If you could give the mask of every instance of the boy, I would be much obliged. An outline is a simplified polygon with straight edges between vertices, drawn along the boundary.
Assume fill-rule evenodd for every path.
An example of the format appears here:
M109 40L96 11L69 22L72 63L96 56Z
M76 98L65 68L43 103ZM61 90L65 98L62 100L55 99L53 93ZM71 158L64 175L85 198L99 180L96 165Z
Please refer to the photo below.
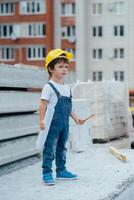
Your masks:
M48 71L50 78L49 82L45 85L42 91L39 110L40 120L40 128L41 130L45 129L46 125L44 121L45 114L47 109L50 105L53 106L54 110L53 116L51 121L46 140L44 145L43 154L43 162L42 166L43 170L43 182L47 185L53 185L55 184L52 173L52 162L55 158L56 164L56 178L61 180L64 179L71 179L69 180L77 179L77 175L67 171L66 166L66 143L68 138L69 130L69 116L71 116L76 123L80 125L84 123L84 121L78 118L78 116L72 110L72 98L70 90L68 85L63 82L64 78L68 73L69 64L69 60L71 60L73 56L70 52L64 51L61 49L56 49L50 51L46 57L46 67Z

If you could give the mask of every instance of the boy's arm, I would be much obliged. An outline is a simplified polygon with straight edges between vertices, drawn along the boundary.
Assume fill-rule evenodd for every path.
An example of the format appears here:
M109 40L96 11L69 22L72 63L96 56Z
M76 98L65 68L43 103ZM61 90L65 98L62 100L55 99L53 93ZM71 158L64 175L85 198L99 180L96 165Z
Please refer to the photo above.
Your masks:
M79 118L75 112L73 111L72 111L70 116L71 116L74 121L79 125L85 124L84 123L85 121Z
M45 128L44 119L45 115L48 102L47 100L42 99L40 100L39 111L39 119L40 123L39 121L40 127L40 129L44 129Z

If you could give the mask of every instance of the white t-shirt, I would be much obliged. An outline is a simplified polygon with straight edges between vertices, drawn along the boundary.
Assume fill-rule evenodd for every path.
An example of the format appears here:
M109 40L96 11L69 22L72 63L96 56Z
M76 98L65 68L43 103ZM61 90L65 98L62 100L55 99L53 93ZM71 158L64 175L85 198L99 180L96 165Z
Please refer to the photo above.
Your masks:
M42 91L41 96L40 100L41 99L44 99L48 101L51 105L55 106L57 102L58 98L57 100L57 96L54 90L53 89L49 84L45 84ZM48 81L53 84L56 89L57 89L60 94L60 95L70 97L70 89L68 84L59 84L55 82L52 80Z

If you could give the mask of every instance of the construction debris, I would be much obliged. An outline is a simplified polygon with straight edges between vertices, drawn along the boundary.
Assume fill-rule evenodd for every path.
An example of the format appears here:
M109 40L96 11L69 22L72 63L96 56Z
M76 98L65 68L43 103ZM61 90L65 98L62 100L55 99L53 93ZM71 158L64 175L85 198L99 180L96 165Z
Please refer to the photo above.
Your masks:
M110 152L114 155L120 160L123 161L127 161L127 156L122 153L114 147L110 146L109 149Z

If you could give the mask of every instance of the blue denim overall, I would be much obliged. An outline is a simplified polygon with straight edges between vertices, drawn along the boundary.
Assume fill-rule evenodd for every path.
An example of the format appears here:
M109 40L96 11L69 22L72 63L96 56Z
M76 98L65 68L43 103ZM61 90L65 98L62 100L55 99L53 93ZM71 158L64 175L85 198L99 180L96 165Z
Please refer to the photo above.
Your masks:
M42 166L43 170L43 174L50 173L52 172L52 162L55 158L56 162L56 170L57 172L65 170L66 158L66 151L67 151L66 147L66 143L68 139L69 131L69 117L71 113L72 107L72 96L70 91L70 97L60 95L59 91L56 89L52 83L48 82L48 83L52 88L56 94L58 98L57 103L55 107L55 111L53 117L50 127L45 144L45 147L43 151L43 162Z

